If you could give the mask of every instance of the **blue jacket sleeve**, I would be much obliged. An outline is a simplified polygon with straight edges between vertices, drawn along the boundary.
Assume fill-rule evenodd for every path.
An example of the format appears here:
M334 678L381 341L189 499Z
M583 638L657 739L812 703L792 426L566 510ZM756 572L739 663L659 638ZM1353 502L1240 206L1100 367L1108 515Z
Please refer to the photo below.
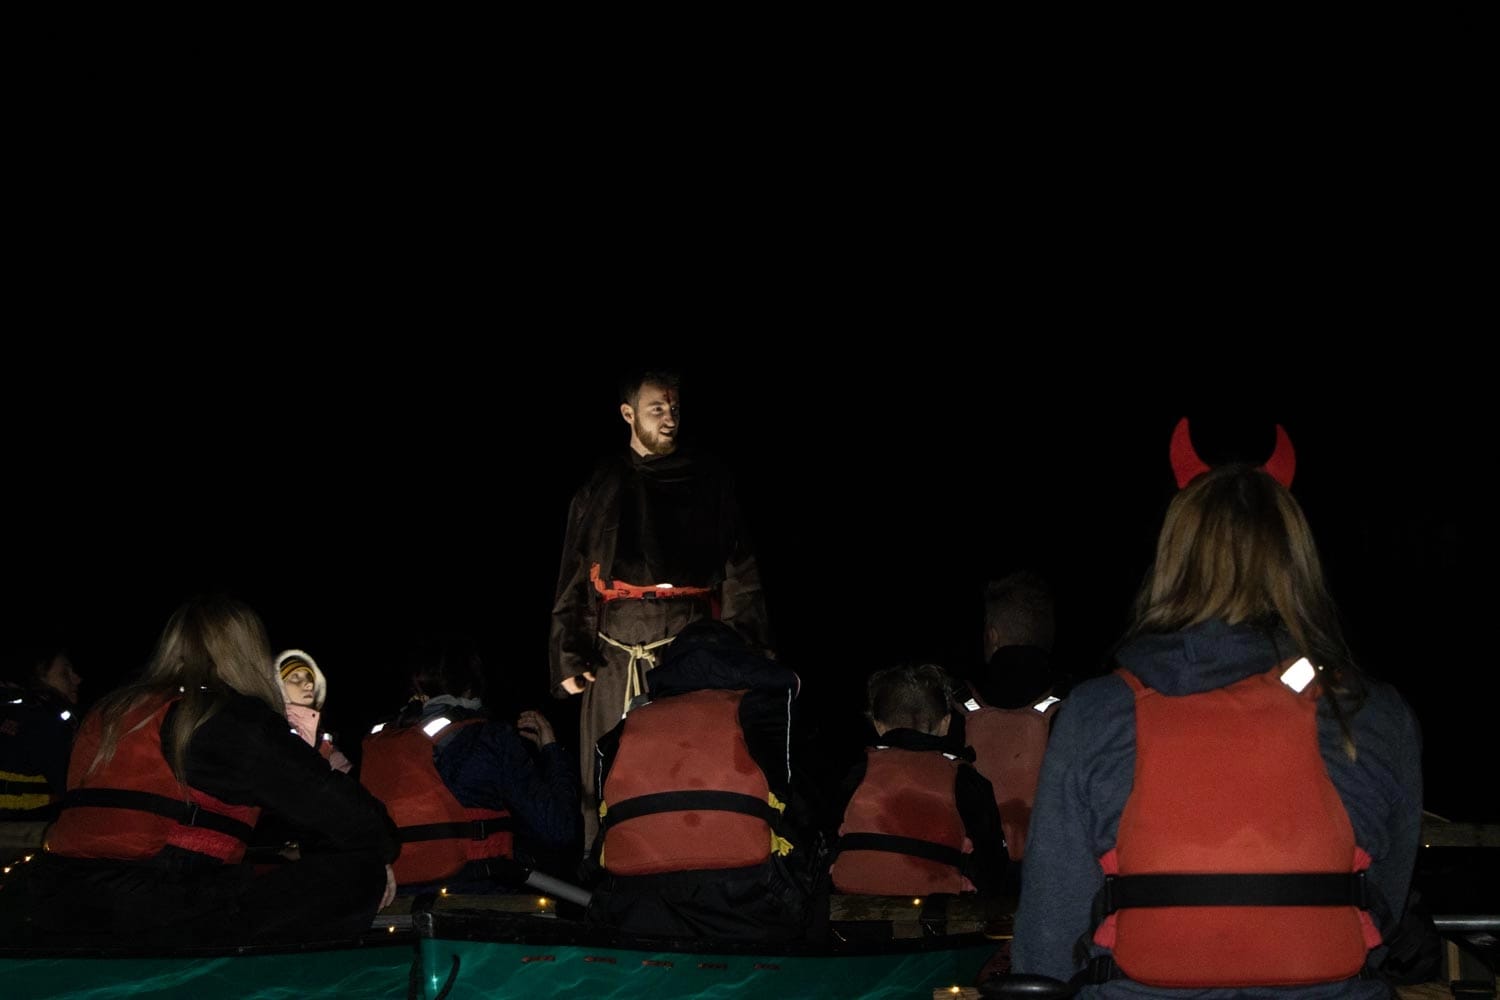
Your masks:
M1116 677L1107 677L1081 685L1058 711L1044 760L1030 825L1022 874L1022 893L1016 918L1012 957L1014 971L1068 979L1082 964L1076 960L1075 947L1091 934L1092 899L1104 883L1098 859L1115 841L1119 816L1132 786L1134 757L1134 700L1127 685Z
M491 722L475 727L474 737L456 740L441 752L437 764L440 776L464 806L509 811L520 826L544 845L563 848L579 839L581 820L578 798L579 780L574 756L555 743L546 746L534 761L522 737L508 723Z
M1367 877L1378 893L1375 915L1384 936L1392 930L1404 908L1420 840L1422 807L1421 736L1416 718L1394 687L1370 680L1366 703L1348 719L1356 750L1352 760L1347 751L1342 730L1328 712L1319 714L1320 753L1348 814L1358 843L1373 859ZM1377 964L1383 957L1383 949L1371 957Z

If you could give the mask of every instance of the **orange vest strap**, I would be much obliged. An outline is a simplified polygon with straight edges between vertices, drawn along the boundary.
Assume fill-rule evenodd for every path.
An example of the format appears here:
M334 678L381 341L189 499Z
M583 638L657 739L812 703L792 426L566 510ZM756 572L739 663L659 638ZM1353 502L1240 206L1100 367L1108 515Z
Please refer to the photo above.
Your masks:
M606 602L615 600L672 599L713 597L713 588L660 584L637 585L618 580L607 582L601 577L601 564L593 563L590 572L590 579L596 590Z
M63 797L63 808L81 807L130 809L164 816L182 825L210 830L247 842L253 833L253 826L203 808L196 802L186 802L148 792L120 789L98 788L80 788L71 790Z

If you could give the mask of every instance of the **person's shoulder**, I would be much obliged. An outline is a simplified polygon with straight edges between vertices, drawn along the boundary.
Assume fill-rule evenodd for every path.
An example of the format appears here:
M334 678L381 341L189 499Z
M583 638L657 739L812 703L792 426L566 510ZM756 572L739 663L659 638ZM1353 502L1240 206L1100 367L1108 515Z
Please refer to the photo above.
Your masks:
M729 481L733 481L733 472L729 463L716 453L697 448L685 449L682 455L683 460L692 467L695 473L701 477Z
M207 719L204 725L230 726L250 730L288 730L291 725L286 716L275 711L261 699L230 689L225 695L221 708Z
M1353 717L1355 725L1372 725L1384 728L1405 728L1416 729L1418 724L1415 713L1396 687L1384 681L1368 676L1361 679L1363 690L1362 702Z
M623 479L630 469L629 455L625 450L612 452L599 459L593 466L585 479L575 492L575 501L584 501Z
M1121 676L1111 673L1084 681L1074 686L1058 708L1059 712L1069 712L1075 714L1097 710L1132 701L1133 697L1129 686Z
M469 752L477 748L485 748L489 751L508 756L525 755L526 743L512 723L487 717L470 720L455 736L448 750L455 744L464 752Z

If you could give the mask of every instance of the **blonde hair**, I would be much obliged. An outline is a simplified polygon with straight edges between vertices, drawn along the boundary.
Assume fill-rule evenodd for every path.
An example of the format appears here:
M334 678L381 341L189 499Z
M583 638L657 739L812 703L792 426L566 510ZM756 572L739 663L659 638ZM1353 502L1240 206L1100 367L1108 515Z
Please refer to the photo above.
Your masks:
M285 712L281 686L275 678L268 636L258 615L246 605L226 596L195 597L177 609L168 621L141 680L106 697L95 710L101 715L103 726L99 750L89 768L91 772L111 758L121 735L119 728L125 716L148 699L175 694L180 698L163 743L175 775L185 788L185 752L193 734L226 704L231 691L261 700L278 715Z
M1157 544L1155 561L1137 598L1134 623L1128 635L1170 632L1216 618L1234 626L1246 622L1285 626L1299 652L1309 657L1322 672L1326 702L1344 729L1347 750L1354 755L1341 697L1357 710L1362 692L1357 671L1342 633L1334 603L1327 589L1316 545L1301 507L1289 491L1261 469L1243 465L1218 467L1196 478L1176 495L1168 507Z

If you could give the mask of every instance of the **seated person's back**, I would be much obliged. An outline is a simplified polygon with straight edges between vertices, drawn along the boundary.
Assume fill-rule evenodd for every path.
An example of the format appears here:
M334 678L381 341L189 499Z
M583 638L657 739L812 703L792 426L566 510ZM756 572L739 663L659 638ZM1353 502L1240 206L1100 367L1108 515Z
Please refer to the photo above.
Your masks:
M1011 861L1023 861L1028 825L1050 729L1062 699L1055 694L1060 686L1047 651L1030 645L1011 645L998 648L970 688L970 696L963 704L966 742L976 751L974 766L992 785Z
M869 682L869 711L878 739L845 783L850 792L831 873L834 888L843 893L886 895L924 895L944 892L997 891L1007 865L1001 826L990 784L971 765L972 751L945 740L950 724L947 677L938 666L924 665L895 667L875 673Z
M652 701L637 707L599 743L601 826L594 857L607 876L596 891L591 918L641 935L756 940L792 938L801 933L807 891L792 872L808 846L787 817L791 780L787 748L790 706L799 682L793 672L749 651L728 626L706 620L690 626L677 637L659 667L647 674Z

